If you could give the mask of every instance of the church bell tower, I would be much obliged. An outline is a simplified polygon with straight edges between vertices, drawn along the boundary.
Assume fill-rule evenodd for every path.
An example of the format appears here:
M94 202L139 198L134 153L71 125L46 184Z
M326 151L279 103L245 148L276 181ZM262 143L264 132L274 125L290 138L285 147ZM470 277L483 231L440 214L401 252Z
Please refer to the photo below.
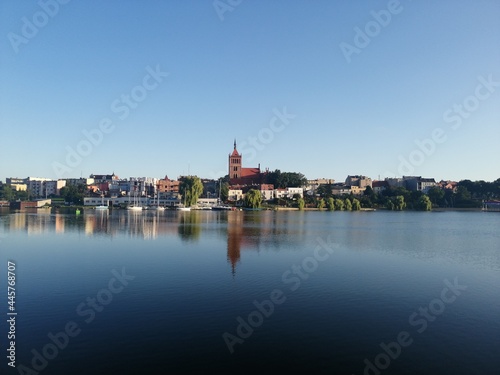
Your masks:
M242 156L242 155L238 153L236 146L236 140L234 140L234 147L233 151L229 156L229 168L228 175L230 180L238 179L241 178Z

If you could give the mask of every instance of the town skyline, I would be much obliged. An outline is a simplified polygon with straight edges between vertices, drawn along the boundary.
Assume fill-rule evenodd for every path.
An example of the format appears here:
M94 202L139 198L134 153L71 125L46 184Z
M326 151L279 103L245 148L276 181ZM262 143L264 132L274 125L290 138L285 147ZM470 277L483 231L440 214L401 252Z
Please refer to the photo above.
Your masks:
M111 173L100 173L81 174L80 176L72 175L62 177L43 176L35 174L31 174L26 176L16 175L6 176L3 178L0 177L0 181L5 182L9 179L24 179L28 178L52 180L52 181L61 180L92 179L94 175L109 176L113 175L122 180L128 180L145 178L177 180L182 177L189 176L196 176L202 179L209 180L219 180L228 176L230 182L232 180L231 171L234 166L232 157L239 156L238 162L241 169L246 170L250 173L254 173L258 170L262 173L279 170L282 172L298 173L303 174L306 179L310 181L319 180L330 180L333 182L339 182L344 181L344 177L338 178L330 176L316 176L312 177L307 175L301 171L295 170L291 171L282 169L278 167L274 169L267 167L263 167L258 162L258 168L248 166L248 163L244 163L245 159L243 153L237 151L237 141L234 137L233 151L229 153L229 160L227 160L225 174L221 169L216 177L211 171L209 176L190 172L190 166L188 164L187 173L178 174L174 176L173 174L167 173L155 175L149 175L139 174L126 176L120 173L114 173L118 170L114 168ZM464 178L460 179L453 179L440 176L423 176L415 173L411 173L400 175L378 176L371 176L367 174L359 173L347 173L347 179L351 176L366 176L375 181L383 181L387 179L399 179L410 176L414 176L437 179L435 181L453 181L457 182L465 180L493 182L498 179L498 177L488 180L483 178L479 179ZM233 184L251 184L254 182L241 180L239 182L233 181Z

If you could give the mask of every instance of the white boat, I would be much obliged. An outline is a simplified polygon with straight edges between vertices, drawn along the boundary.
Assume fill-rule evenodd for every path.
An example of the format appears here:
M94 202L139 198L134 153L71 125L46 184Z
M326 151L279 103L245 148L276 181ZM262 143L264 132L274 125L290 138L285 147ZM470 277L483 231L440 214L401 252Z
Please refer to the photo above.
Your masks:
M221 178L219 181L220 183L219 188L219 192L218 201L217 205L212 206L211 209L215 211L226 211L233 210L233 207L226 205L222 204L221 198L222 180Z
M138 203L136 199L136 195L134 191L134 200L132 205L127 206L127 210L136 211L142 211L143 209L143 207Z
M191 207L186 207L186 196L184 196L184 204L179 205L176 209L180 211L191 211Z
M104 196L102 193L101 198L101 205L95 207L96 210L107 210L109 209L108 205L104 205ZM108 203L109 205L109 200Z
M160 211L164 211L165 209L165 207L157 206L151 206L150 209L153 210Z
M134 211L141 211L143 210L142 206L138 206L130 205L132 206L128 206L127 209L127 210Z
M157 193L156 206L150 206L150 209L160 211L164 211L165 209L165 207L159 206L159 193Z

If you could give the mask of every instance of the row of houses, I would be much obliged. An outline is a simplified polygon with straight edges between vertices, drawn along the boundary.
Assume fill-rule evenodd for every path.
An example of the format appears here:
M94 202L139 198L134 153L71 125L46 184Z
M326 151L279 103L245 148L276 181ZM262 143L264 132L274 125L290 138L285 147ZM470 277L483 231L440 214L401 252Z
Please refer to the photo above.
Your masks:
M84 185L91 193L108 196L113 196L117 197L129 195L132 193L138 196L151 196L160 194L174 193L178 193L180 182L177 180L170 180L167 175L162 179L147 177L131 177L128 179L121 179L114 173L110 175L96 175L92 174L89 178L73 178L53 180L48 178L33 177L21 178L6 178L6 185L17 191L29 191L31 198L39 198L60 195L60 191L63 187L70 186Z
M250 189L254 189L260 191L261 195L263 201L271 201L275 199L294 199L298 197L303 198L304 194L304 189L297 187L279 188L275 189L273 185L269 184L261 184L259 185L236 185L230 186L228 193L228 201L235 202L243 200L245 195Z
M348 175L344 182L340 182L336 183L333 179L323 179L309 180L304 192L311 196L316 195L316 192L320 186L329 186L333 195L353 195L358 196L363 195L369 186L375 193L380 193L386 189L391 187L393 188L402 187L411 191L419 191L426 193L433 187L438 187L445 190L448 189L455 191L458 183L453 181L444 181L436 182L434 178L425 178L421 176L404 176L400 178L387 178L383 180L373 180L368 177L360 175Z

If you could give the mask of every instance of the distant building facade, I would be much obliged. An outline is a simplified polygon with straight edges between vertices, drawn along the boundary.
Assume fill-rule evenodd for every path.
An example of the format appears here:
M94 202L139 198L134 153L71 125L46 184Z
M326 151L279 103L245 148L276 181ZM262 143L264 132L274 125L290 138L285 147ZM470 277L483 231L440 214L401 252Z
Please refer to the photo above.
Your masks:
M405 186L408 190L417 191L422 191L423 193L427 193L430 188L436 186L437 186L437 184L434 178L423 178L420 176L403 176L403 180L405 184Z
M389 183L387 181L383 180L376 180L372 182L372 188L375 193L379 194L381 193L389 187Z
M372 182L371 178L365 176L359 175L352 175L354 176L349 175L346 179L345 181L345 185L350 186L355 186L361 188L365 188L368 186L372 187Z
M158 192L163 193L178 193L179 191L180 181L176 180L170 180L166 175L164 179L159 179L157 182L157 188Z

